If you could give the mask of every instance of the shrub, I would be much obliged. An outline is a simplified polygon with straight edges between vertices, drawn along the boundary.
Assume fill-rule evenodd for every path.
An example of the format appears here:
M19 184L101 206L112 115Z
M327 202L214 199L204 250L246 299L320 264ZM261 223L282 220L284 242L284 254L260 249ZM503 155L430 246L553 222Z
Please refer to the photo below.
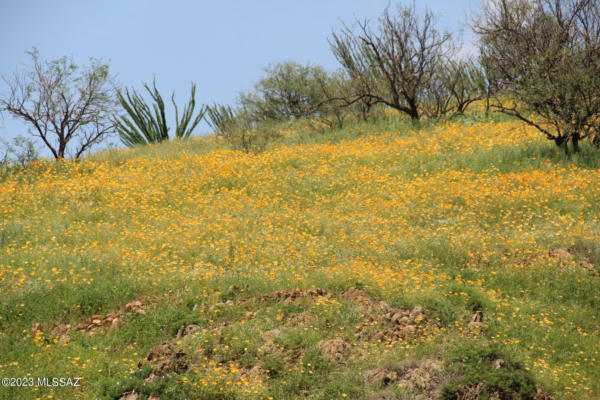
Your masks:
M258 120L253 119L250 113L244 109L240 109L234 110L230 105L223 105L215 104L207 108L208 123L215 131L218 135L222 137L230 144L233 149L240 150L247 152L258 152L263 151L272 140L280 136L278 130L277 121L267 120Z
M30 140L22 136L17 136L10 143L0 139L0 144L2 144L4 148L2 156L0 160L0 168L3 169L13 166L17 166L22 168L32 162L39 160L40 157L34 143Z
M255 84L254 92L240 94L239 103L256 119L267 120L285 120L296 119L318 115L320 106L324 99L321 83L326 82L327 74L321 66L303 65L293 62L285 62L267 66L265 70L266 76Z
M463 377L457 382L447 384L441 389L440 397L445 400L458 400L464 398L469 394L473 396L467 398L493 398L501 400L534 400L537 391L533 376L520 363L512 361L495 346L477 347L466 345L456 349L451 361L458 364Z

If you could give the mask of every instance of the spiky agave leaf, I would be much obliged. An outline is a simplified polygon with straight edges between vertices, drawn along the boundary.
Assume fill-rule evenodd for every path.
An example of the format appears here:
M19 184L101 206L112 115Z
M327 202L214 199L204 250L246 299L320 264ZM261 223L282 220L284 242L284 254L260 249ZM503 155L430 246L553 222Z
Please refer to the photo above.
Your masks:
M192 82L190 99L182 114L181 121L179 118L178 108L174 99L175 92L174 91L171 98L175 109L176 127L176 138L188 138L196 127L202 120L206 112L206 107L202 105L193 121L192 119L195 107L195 94L196 86Z
M130 92L127 88L124 96L122 92L118 92L118 99L120 104L127 114L115 118L114 122L122 142L127 146L131 147L141 144L155 143L169 139L169 129L166 123L166 119L163 100L157 89L154 81L152 90L146 83L144 86L151 96L154 101L152 109L144 99L134 89Z

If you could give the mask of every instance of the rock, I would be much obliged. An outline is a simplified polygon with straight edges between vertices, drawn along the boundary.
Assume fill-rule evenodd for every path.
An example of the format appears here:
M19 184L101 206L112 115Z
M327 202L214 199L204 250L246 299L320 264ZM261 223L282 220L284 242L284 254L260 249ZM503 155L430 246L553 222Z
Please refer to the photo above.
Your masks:
M79 323L76 328L78 329L76 330L86 330L88 327L89 323L87 322L81 322L83 323Z
M597 274L596 267L592 264L589 262L585 260L582 260L580 263L581 267L587 270L593 274Z
M422 314L423 314L423 308L421 305L417 305L411 310L410 315L412 316L416 316Z
M180 338L191 334L196 331L200 329L200 326L196 324L185 324L180 327L180 328L177 333L177 338Z
M391 318L390 317L391 322L395 322L401 319L402 318L402 314L399 312L397 312L393 314Z
M416 331L416 327L413 325L406 325L402 330L402 331L405 335L409 335L414 333Z
M287 304L294 302L303 297L310 297L310 298L322 296L329 296L329 293L323 289L319 288L313 288L306 290L299 289L289 290L280 290L262 297L261 301L280 300Z
M126 304L125 309L136 314L140 314L145 315L146 313L145 308L141 302L138 300L136 300Z
M134 392L136 391L130 391L132 392L124 393L120 398L119 396L119 400L137 400L138 398L138 393Z
M171 343L165 342L151 348L148 355L146 359L151 362L153 362L167 358L174 352Z
M391 307L390 306L387 302L384 301L380 301L377 306L379 310L384 312L389 311Z
M475 333L479 333L483 328L483 324L479 322L469 322L467 326L467 328L471 331Z
M479 333L483 329L483 325L482 323L483 317L482 313L478 311L478 312L474 313L469 323L467 324L467 328L471 331L475 333Z
M113 318L111 322L111 329L115 329L121 321L120 317L116 316L118 317Z
M483 319L483 315L481 311L478 311L474 313L470 321L470 323L481 323Z
M54 327L52 331L53 334L58 336L62 334L70 332L71 326L70 324L54 323Z

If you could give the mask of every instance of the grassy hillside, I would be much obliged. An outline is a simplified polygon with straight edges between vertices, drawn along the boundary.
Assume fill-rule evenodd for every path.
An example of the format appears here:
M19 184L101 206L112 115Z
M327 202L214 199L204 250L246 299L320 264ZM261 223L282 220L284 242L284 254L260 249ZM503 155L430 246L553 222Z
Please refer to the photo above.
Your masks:
M230 399L380 399L474 398L600 399L600 183L599 158L589 147L570 160L520 122L465 120L413 128L397 120L358 126L312 138L300 131L288 130L281 144L260 154L236 153L214 139L179 142L100 154L78 162L41 164L5 177L0 184L0 377L82 377L79 387L0 387L0 398L121 399L173 398Z

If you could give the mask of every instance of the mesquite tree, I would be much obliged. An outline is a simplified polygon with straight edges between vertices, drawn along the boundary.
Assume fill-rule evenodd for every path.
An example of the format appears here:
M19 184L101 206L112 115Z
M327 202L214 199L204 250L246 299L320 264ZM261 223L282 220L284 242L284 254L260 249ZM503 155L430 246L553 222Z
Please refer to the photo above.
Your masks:
M496 89L495 102L491 105L502 112L515 117L536 128L568 154L570 142L574 152L578 151L580 141L587 137L598 138L600 134L600 0L489 0L474 24L474 30L479 35L481 60L486 70L486 75L494 80L493 85Z
M357 21L358 31L356 32L346 26L338 33L334 33L329 45L335 56L354 82L356 92L355 101L365 97L408 114L414 121L421 117L421 103L425 98L427 89L441 63L451 50L449 33L440 33L435 26L433 14L428 10L421 18L417 13L414 5L400 8L395 16L386 8L379 20L379 27L377 31L372 30L367 20Z
M115 86L114 79L109 73L109 66L96 59L92 59L89 66L81 68L65 57L49 61L40 60L38 50L34 49L29 53L33 62L32 67L24 71L16 72L9 78L4 78L9 90L9 94L0 96L0 110L5 111L14 117L24 121L31 125L30 133L34 136L39 137L56 159L64 158L73 142L78 141L71 153L76 159L115 130L110 118L115 109Z

